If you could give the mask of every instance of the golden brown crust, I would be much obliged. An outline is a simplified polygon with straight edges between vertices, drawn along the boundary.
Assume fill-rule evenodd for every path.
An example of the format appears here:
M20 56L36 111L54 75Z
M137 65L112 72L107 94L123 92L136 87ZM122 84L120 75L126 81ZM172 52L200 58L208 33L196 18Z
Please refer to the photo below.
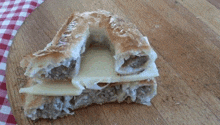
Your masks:
M53 39L47 46L44 50L41 50L33 54L27 56L21 61L20 65L23 67L27 67L25 75L32 77L39 71L46 68L50 65L55 66L63 60L70 58L77 59L82 52L81 48L86 44L87 40L85 40L89 35L89 27L94 27L103 28L107 33L111 45L114 49L115 59L123 61L127 55L137 55L139 54L144 55L148 55L151 48L148 42L136 27L134 24L127 22L120 18L114 15L109 12L102 10L97 11L80 13L76 12L72 14L62 26Z
M128 22L126 22L122 19L119 18L115 18L115 20L110 24L108 24L107 29L108 33L112 43L115 45L115 49L118 50L118 53L123 53L129 51L149 50L150 48L149 44L148 44L142 39L143 35L137 29L135 25ZM122 37L120 36L127 35L127 37ZM115 17L111 17L113 18ZM115 26L112 26L113 25Z
M94 25L97 23L98 23L100 28L103 28L107 30L110 40L111 38L111 43L114 44L115 50L117 50L117 53L120 54L131 50L135 51L140 50L149 50L150 48L150 47L149 43L142 38L143 36L140 32L135 25L129 22L124 21L123 19L116 16L108 12L104 11L95 11L93 12L85 12L79 15L81 16L81 17L86 19L89 23L90 25ZM85 14L88 13L90 14Z
M65 31L66 31L67 27L69 24L73 19L75 15L75 13L71 14L71 15L63 25L60 29L55 36L52 41L53 41L54 44L58 43L60 38Z
M85 50L86 43L89 43L91 35L93 40L99 40L105 35L108 40L104 39L97 42L105 42L110 45L110 50L113 51L116 64L115 70L120 74L127 73L128 70L118 71L124 62L124 60L128 60L129 57L134 55L137 56L145 56L149 57L150 62L154 62L156 58L156 54L150 52L153 51L146 37L141 34L134 24L127 22L120 18L114 15L109 12L102 10L97 11L80 13L76 12L72 14L62 26L53 39L44 49L29 55L25 56L20 63L21 67L27 67L25 75L31 77L35 77L28 80L26 87L32 86L36 84L40 84L44 83L49 84L54 84L62 82L71 84L70 78L64 81L45 79L36 79L35 76L39 71L43 70L47 71L53 69L50 67L57 67L60 62L67 60L79 60L81 55ZM56 96L33 95L29 94L24 94L25 98L21 99L25 101L24 105L24 109L26 113L31 112L39 108L45 104L48 104L55 100ZM135 87L142 85L152 86L156 85L156 81L153 79L151 80L145 80L134 82L122 82L112 83L107 86L112 87L119 85L129 86L134 83ZM133 71L132 72L130 68L128 74L137 73L143 70L147 67L147 64L140 69ZM154 87L153 94L151 95L155 96L156 92L156 88ZM98 30L98 34L94 33L92 37L92 32Z

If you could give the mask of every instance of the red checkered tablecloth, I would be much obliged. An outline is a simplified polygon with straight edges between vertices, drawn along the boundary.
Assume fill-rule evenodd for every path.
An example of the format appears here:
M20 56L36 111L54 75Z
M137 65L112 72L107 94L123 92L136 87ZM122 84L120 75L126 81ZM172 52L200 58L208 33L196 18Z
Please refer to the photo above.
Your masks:
M14 125L17 123L16 122L13 115L12 116L11 108L9 103L8 98L6 87L6 83L5 74L7 57L9 52L9 49L12 43L12 39L13 39L17 32L17 31L22 24L26 17L37 7L45 0L0 0L0 125Z

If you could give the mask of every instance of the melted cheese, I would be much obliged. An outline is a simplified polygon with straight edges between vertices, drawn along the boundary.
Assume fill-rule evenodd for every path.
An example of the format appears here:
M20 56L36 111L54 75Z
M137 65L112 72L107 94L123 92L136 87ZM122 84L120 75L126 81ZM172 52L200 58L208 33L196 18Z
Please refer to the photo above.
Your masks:
M109 50L100 48L89 48L87 52L82 56L82 60L80 70L78 75L72 79L72 84L76 87L80 89L84 89L84 87L89 88L91 88L98 83L105 83L124 82L130 82L144 80L153 78L159 76L158 70L157 69L155 63L150 64L145 71L142 72L138 74L132 75L121 76L116 73L115 70L114 61L115 61Z
M56 82L52 80L47 80L41 81L40 79L39 83L41 84L36 84L30 87L25 88L21 88L19 91L19 93L26 93L36 95L54 96L68 96L66 95L72 96L76 96L81 94L83 90L84 89L79 89L73 86L70 81L63 81ZM122 88L126 87L130 87L132 89L136 89L141 86L150 85L156 85L156 82L154 78L153 79L148 81L148 80L134 82L120 83L118 84L122 84ZM89 88L89 89L93 89L98 90L103 89L109 85L110 84L104 85L106 86L101 87L96 84L94 86ZM34 80L30 83L27 84L31 84L35 83L36 79L35 78L35 82ZM120 94L118 98L123 98L122 94L121 96ZM125 92L126 88L125 88L123 93L125 94Z
M85 88L91 89L100 90L106 87L111 83L120 82L126 82L126 84L132 84L137 83L134 81L139 81L148 79L152 79L155 77L159 76L155 63L150 64L146 70L138 74L133 75L121 76L116 73L114 69L114 59L109 50L98 48L90 48L82 57L81 67L80 71L78 75L72 79L72 85L70 81L69 82L55 81L40 81L40 84L37 84L30 87L25 88L21 88L19 92L22 93L26 93L38 95L56 96L73 95L80 95ZM97 83L110 83L105 86L103 87L98 86Z
M27 93L37 95L56 96L69 95L80 95L82 92L82 90L75 88L70 82L69 84L63 83L50 84L48 83L44 83L42 84L37 84L33 86L25 88L21 88L19 91L19 93Z

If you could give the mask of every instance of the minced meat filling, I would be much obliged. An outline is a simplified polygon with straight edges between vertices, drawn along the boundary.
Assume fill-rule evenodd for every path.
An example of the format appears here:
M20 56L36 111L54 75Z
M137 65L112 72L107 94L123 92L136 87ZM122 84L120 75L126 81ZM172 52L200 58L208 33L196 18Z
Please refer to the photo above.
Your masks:
M148 60L148 56L132 56L134 57L130 57L127 61L126 59L125 62L122 66L123 67L128 67L129 66L133 68L138 68L145 64Z
M57 79L63 79L68 78L70 73L74 70L76 61L72 60L70 63L69 67L67 67L63 65L62 65L58 67L53 68L49 74L48 72L48 78Z
M68 114L73 115L75 109L87 106L93 104L93 103L100 104L111 102L119 102L119 103L124 101L130 103L130 102L134 102L142 104L150 105L150 101L156 94L156 90L154 93L151 91L154 91L154 87L153 85L149 86L141 86L135 89L133 89L129 87L125 89L123 89L122 85L116 85L118 86L110 87L106 87L105 89L101 90L94 90L88 89L84 90L82 94L78 96L59 96L55 97L52 103L43 105L43 108L42 106L29 112L25 112L27 113L25 114L33 120L40 118L48 118L55 119L58 117L60 117Z

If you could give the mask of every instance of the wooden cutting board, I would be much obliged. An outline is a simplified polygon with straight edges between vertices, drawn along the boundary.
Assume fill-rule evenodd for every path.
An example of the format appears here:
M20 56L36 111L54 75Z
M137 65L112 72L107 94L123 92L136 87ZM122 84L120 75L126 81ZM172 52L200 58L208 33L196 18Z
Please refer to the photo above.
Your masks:
M134 125L155 124L159 125L170 124L220 124L220 12L217 8L219 4L215 6L204 0L112 0L47 0L27 18L19 30L13 42L10 52L7 64L7 86L9 98L16 120L19 125L42 125L46 124L57 125L77 124L94 125ZM20 87L26 83L26 78L23 74L25 70L19 67L19 63L23 56L44 48L47 43L51 41L57 31L68 16L74 11L79 11L81 12L95 10L97 9L104 9L114 13L127 19L136 24L139 29L143 34L148 36L151 44L158 54L157 65L161 75L158 79L158 95L153 99L150 107L137 104L115 104L95 105L82 109L76 111L74 116L69 116L55 120L41 119L37 121L32 121L24 116L22 105L23 98L18 92Z

